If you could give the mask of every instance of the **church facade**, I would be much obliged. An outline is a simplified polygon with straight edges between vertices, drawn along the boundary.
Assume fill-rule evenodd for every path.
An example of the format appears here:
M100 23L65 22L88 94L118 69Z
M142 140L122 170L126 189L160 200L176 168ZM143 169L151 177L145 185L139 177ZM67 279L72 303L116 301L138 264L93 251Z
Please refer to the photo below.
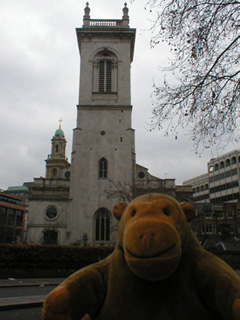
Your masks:
M111 212L113 205L118 201L126 201L137 195L148 192L159 192L166 193L181 200L185 200L184 196L191 194L191 190L182 186L181 193L177 192L174 179L160 179L149 174L148 169L136 164L134 136L135 132L131 126L132 109L131 100L131 81L130 68L133 61L136 30L129 27L128 7L124 5L122 19L115 20L90 19L90 9L87 2L82 28L76 28L80 57L80 74L79 97L77 108L77 124L73 131L71 165L66 158L66 140L60 124L53 137L51 153L46 160L46 177L35 178L33 182L23 184L29 188L29 205L27 227L27 243L74 244L114 244L116 238L117 224Z

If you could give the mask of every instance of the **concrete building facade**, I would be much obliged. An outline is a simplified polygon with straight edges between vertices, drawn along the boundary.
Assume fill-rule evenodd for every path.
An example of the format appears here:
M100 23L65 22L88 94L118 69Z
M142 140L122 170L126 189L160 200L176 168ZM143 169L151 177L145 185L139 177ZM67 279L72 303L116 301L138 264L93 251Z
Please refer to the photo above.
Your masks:
M213 203L234 202L238 202L240 197L240 150L234 150L216 158L211 159L207 164L207 173L193 178L183 182L183 185L191 185L193 189L193 196L194 202L202 202Z

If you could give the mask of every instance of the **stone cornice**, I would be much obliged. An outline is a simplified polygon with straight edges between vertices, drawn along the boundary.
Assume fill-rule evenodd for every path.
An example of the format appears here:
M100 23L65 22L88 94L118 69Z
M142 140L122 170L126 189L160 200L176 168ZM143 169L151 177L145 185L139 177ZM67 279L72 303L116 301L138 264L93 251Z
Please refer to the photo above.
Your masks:
M80 110L114 110L132 110L133 105L77 105L77 109Z

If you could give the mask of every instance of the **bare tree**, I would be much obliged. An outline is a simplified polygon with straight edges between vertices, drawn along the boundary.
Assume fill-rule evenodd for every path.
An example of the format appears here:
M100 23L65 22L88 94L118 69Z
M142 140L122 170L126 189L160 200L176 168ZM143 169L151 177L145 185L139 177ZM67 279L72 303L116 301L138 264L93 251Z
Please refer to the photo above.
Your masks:
M115 198L121 201L131 202L131 201L135 196L134 188L129 184L120 182L115 182L110 180L111 184L111 185L107 190L106 188L105 192L108 198L112 199Z
M166 77L161 85L154 84L154 93L153 126L163 130L166 136L172 131L176 133L178 126L190 129L191 137L197 149L201 146L207 148L216 144L223 146L234 139L240 139L237 135L240 123L239 117L240 69L240 2L232 0L149 0L147 4L151 10L157 14L153 27L153 37L151 41L153 47L162 41L168 43L173 53L169 68L161 68L175 75L176 83L170 84Z

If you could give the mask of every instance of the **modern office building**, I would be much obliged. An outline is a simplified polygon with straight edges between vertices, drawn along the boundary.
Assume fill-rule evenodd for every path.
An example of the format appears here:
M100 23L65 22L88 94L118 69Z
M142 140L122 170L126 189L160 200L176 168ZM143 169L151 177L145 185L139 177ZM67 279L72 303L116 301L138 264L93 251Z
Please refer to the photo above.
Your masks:
M183 182L183 185L191 185L193 189L193 196L194 202L203 203L215 203L234 202L238 202L240 193L240 150L234 150L216 158L211 159L207 164L207 173L193 178Z
M26 234L27 212L27 205L24 199L17 197L1 192L0 193L0 243L23 243L26 239Z

